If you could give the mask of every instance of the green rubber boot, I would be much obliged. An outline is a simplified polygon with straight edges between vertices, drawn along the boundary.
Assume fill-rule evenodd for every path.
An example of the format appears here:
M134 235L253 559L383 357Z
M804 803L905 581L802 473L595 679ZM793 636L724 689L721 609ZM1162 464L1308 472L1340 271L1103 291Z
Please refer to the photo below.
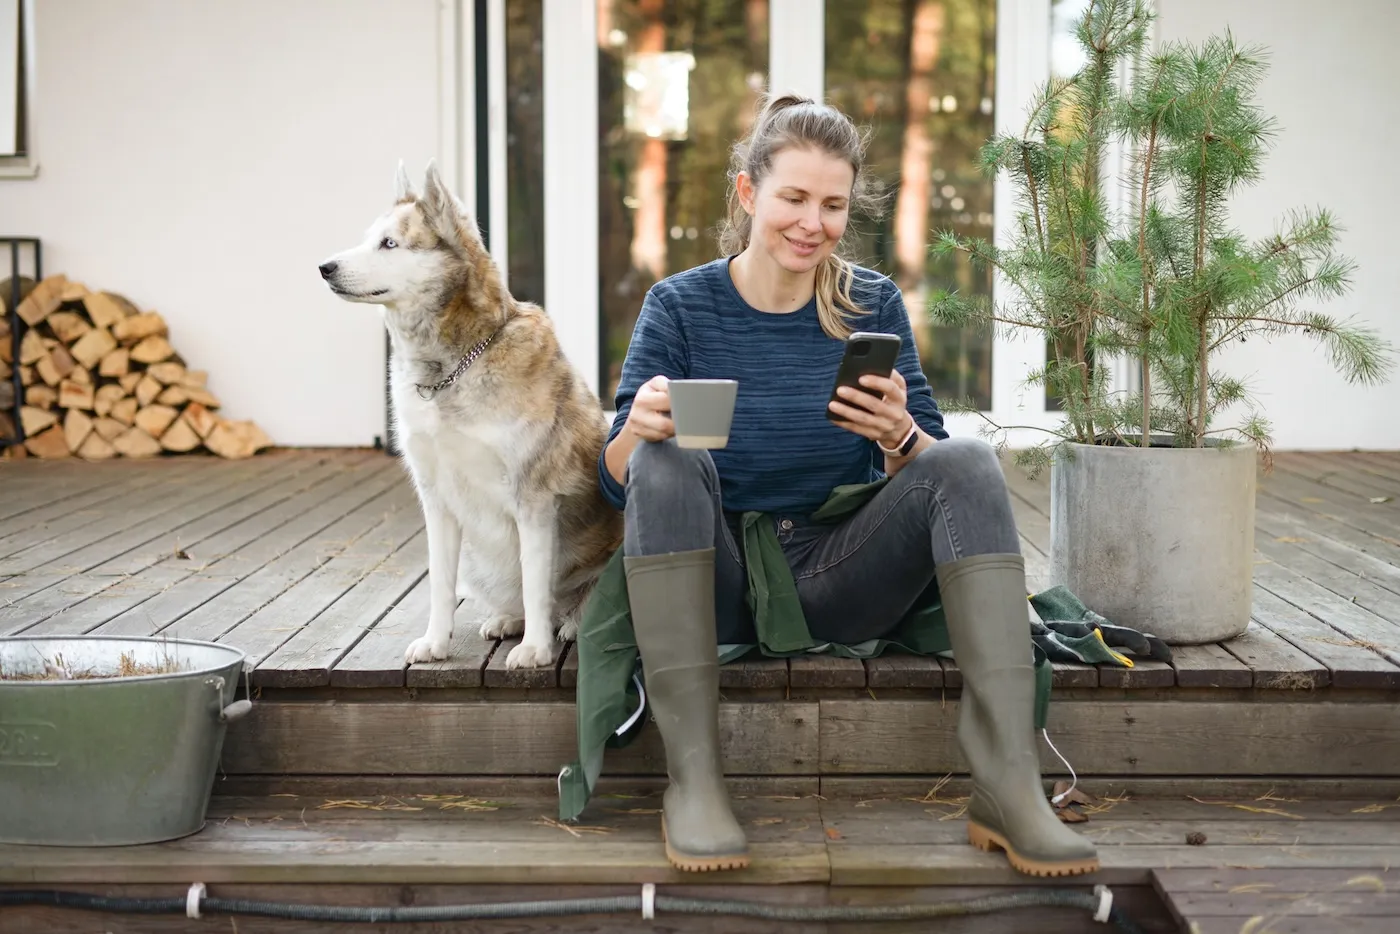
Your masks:
M662 737L670 783L663 797L662 829L668 860L682 871L706 871L743 868L749 864L746 838L734 815L722 772L717 720L719 693L714 591L715 549L624 558L631 614L644 674L648 704Z
M1067 876L1095 871L1100 867L1095 845L1058 820L1045 795L1039 770L1034 723L1035 688L1023 557L1015 553L982 555L959 560L937 568L937 576L955 661L963 679L958 741L971 770L974 788L967 808L969 841L982 850L1003 849L1015 869L1034 876Z

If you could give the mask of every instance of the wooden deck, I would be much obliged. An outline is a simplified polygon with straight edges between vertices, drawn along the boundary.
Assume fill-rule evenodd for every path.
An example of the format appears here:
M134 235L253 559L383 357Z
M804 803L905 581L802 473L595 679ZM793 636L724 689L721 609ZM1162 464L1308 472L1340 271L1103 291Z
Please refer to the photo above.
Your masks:
M209 826L183 842L115 851L0 847L0 888L39 887L169 896L196 879L221 895L323 903L422 904L635 891L640 882L664 882L672 895L738 881L745 897L797 904L869 904L954 898L1033 883L966 845L958 813L965 790L955 728L960 677L955 665L930 658L747 660L722 669L724 758L758 857L751 871L699 879L676 877L663 862L654 812L665 761L654 729L607 759L604 785L577 829L555 826L554 775L575 755L572 657L566 652L553 670L508 672L502 664L511 643L486 643L461 619L451 660L404 669L401 652L426 622L426 546L420 512L400 465L378 451L273 451L243 462L188 458L100 463L0 462L0 633L162 634L232 643L249 653L254 713L230 728ZM1254 931L1386 931L1400 913L1392 894L1400 847L1400 454L1280 454L1258 497L1255 621L1247 635L1222 645L1176 649L1172 665L1145 661L1130 669L1058 664L1049 735L1097 800L1077 827L1102 843L1105 870L1083 884L1108 883L1148 931L1238 932L1259 915ZM1045 579L1048 487L1008 469L1034 588ZM1073 910L1039 909L948 921L947 931L1103 931ZM91 913L0 909L0 929L16 916L25 931L90 931ZM201 931L207 921L102 914L102 931ZM819 923L764 928L755 921L671 919L672 930L828 930ZM237 931L318 931L304 923L238 918ZM920 924L831 925L833 932L927 930ZM594 919L586 929L651 930L636 919ZM538 920L509 930L583 929L573 922ZM1041 750L1047 778L1068 778L1056 756ZM1229 870L1224 889L1197 870ZM395 924L394 931L440 931L444 926Z
M0 634L161 634L229 643L247 651L258 688L572 688L574 669L567 652L554 671L506 671L503 662L509 645L483 641L461 620L450 661L404 668L402 648L422 630L426 613L426 540L417 504L401 468L381 452L342 451L278 451L242 463L192 457L86 464L25 461L0 464ZM1176 648L1173 664L1145 660L1132 669L1057 665L1056 685L1063 688L1400 689L1400 454L1279 454L1275 473L1262 479L1258 504L1255 624L1245 636L1221 645ZM890 656L866 663L834 659L742 662L725 669L725 686L742 689L957 688L961 681L952 662ZM1032 482L1008 468L1033 589L1046 577L1049 530L1047 484Z
M314 904L421 905L638 893L642 883L657 883L664 894L781 902L790 905L887 905L947 900L1048 886L1085 891L1097 884L1110 886L1116 904L1147 932L1362 934L1392 930L1400 911L1393 888L1400 879L1400 806L1389 800L1301 800L1272 795L1257 799L1114 797L1087 806L1079 830L1099 842L1104 867L1090 879L1046 881L1016 876L1000 858L973 850L964 842L962 789L948 786L856 797L840 793L822 797L794 786L781 795L736 788L735 808L751 839L754 864L746 871L685 877L667 866L658 837L658 797L637 791L607 793L593 822L568 828L553 821L553 800L500 787L466 795L453 781L357 797L303 784L270 796L265 789L222 787L203 831L182 841L116 850L0 846L0 889L37 888L170 898L203 881L212 896ZM103 913L97 929L91 913L43 908L0 909L0 929L45 932L164 932L205 930L222 922ZM939 931L1060 933L1110 931L1076 908L1029 908L937 921ZM664 916L665 929L687 931L930 931L930 923L773 925ZM518 922L501 930L653 930L633 915L608 918ZM242 933L323 930L297 922L238 917L232 929ZM405 924L393 931L444 931L450 928Z

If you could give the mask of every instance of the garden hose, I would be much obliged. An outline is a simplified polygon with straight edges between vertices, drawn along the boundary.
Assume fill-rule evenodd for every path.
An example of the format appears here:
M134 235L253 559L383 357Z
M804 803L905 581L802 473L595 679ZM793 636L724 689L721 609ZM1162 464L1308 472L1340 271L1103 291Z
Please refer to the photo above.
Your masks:
M195 919L210 915L249 915L307 921L383 923L390 922L433 922L630 913L652 920L658 913L742 917L779 922L849 922L904 921L993 913L1004 910L1037 907L1076 907L1091 913L1096 921L1113 924L1122 934L1142 934L1142 929L1112 903L1112 892L1105 886L1096 886L1093 893L1060 889L1040 889L932 903L879 906L793 906L728 899L680 898L657 894L653 884L644 885L640 895L432 906L363 907L285 903L207 897L203 883L195 883L184 897L162 898L111 897L56 890L0 890L0 907L33 905L103 912L143 914L182 914Z

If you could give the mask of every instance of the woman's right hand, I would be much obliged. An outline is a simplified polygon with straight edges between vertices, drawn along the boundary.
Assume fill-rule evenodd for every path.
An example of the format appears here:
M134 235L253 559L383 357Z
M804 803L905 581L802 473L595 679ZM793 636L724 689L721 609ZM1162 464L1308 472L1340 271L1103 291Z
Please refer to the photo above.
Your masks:
M640 386L635 395L624 426L627 431L643 441L660 442L675 436L675 429L670 414L670 402L667 376L657 375Z

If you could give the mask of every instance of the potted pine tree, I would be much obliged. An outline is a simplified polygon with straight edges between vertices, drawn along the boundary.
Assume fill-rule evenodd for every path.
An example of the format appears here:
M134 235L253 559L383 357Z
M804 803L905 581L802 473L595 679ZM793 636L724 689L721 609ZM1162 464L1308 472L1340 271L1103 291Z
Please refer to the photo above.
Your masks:
M1147 53L1151 12L1144 0L1093 0L1075 29L1086 63L1075 75L1046 82L1032 102L1022 134L996 134L982 149L984 169L1010 177L1018 202L1014 233L1003 246L944 232L933 249L940 254L958 253L998 274L1000 293L995 303L944 291L930 298L929 317L942 324L1040 331L1051 349L1047 366L1027 377L1059 400L1064 417L1045 442L1018 451L1014 462L1034 473L1051 469L1051 577L1108 619L1183 645L1226 640L1246 630L1252 603L1255 488L1260 459L1267 470L1271 429L1240 379L1212 369L1212 362L1231 342L1300 332L1322 343L1331 364L1348 380L1373 385L1389 370L1391 350L1373 331L1316 311L1315 303L1346 293L1354 266L1335 251L1339 229L1327 210L1295 211L1267 238L1249 240L1229 226L1229 200L1238 187L1255 182L1276 127L1254 101L1264 67L1260 50L1238 46L1229 33L1195 46L1176 42ZM1134 392L1112 392L1108 371L1115 363L1136 369ZM1104 156L1115 144L1129 153L1123 178L1106 177ZM1111 213L1107 193L1115 187L1127 193L1125 210ZM1007 430L988 420L990 436Z

